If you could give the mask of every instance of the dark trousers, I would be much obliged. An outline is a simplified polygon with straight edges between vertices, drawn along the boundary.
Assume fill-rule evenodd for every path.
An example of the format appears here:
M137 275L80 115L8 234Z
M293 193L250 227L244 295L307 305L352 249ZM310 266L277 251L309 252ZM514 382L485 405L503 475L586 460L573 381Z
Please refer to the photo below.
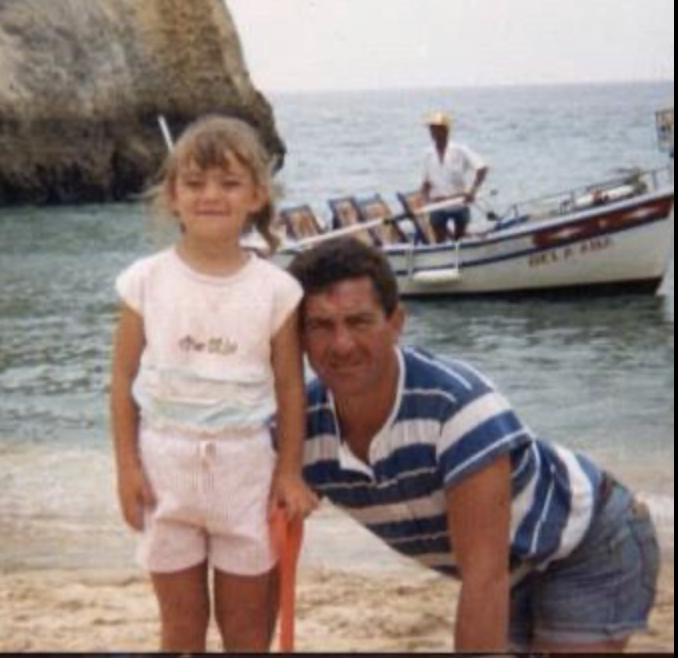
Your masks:
M460 240L465 234L471 219L471 213L469 207L462 207L464 208L446 210L446 209L431 212L430 217L430 222L438 243L445 242L448 238L447 226L450 221L454 221L454 232L453 236L455 240Z

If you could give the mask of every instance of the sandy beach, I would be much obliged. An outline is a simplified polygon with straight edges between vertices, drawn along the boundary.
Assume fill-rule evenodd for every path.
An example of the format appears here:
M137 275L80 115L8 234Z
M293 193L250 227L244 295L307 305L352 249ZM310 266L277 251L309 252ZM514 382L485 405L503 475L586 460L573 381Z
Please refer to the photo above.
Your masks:
M61 652L154 651L158 642L155 602L145 576L137 570L37 570L21 572L0 571L0 652L48 651ZM458 585L413 566L400 571L352 572L321 569L303 569L300 573L298 591L297 649L301 651L438 652L451 650L451 628ZM635 652L674 652L674 569L672 559L663 569L658 600L652 616L650 633L634 638L630 649ZM209 651L219 651L218 637L211 633Z

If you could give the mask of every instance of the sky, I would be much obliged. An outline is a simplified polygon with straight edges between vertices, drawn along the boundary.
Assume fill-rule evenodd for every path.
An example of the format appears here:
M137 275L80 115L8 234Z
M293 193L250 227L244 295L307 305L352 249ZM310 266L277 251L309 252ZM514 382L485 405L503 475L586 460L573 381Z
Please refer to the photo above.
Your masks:
M225 0L237 25L249 71L255 85L264 92L511 85L522 84L674 80L674 0Z

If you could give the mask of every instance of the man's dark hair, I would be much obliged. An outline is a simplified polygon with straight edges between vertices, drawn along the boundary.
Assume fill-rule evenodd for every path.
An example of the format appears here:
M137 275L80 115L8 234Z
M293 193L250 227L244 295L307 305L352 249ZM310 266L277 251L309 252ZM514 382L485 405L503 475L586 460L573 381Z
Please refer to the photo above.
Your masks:
M368 277L372 282L376 297L387 317L391 316L398 306L398 287L396 278L385 255L378 249L368 246L354 238L339 238L322 243L316 247L301 253L295 257L288 270L300 283L306 295L310 295L324 292L334 285L343 281Z

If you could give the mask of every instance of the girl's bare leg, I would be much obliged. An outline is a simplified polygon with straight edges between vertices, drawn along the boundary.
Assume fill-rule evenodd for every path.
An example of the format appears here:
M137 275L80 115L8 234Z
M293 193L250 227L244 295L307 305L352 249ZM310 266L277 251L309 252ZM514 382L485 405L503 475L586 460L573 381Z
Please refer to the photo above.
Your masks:
M161 650L165 652L205 652L210 612L207 563L178 572L168 573L152 573L151 577L160 609L161 631Z
M275 594L275 570L258 576L240 576L215 570L214 588L215 600L215 616L221 633L224 649L230 652L268 652L270 649L275 621L275 608L273 601Z

